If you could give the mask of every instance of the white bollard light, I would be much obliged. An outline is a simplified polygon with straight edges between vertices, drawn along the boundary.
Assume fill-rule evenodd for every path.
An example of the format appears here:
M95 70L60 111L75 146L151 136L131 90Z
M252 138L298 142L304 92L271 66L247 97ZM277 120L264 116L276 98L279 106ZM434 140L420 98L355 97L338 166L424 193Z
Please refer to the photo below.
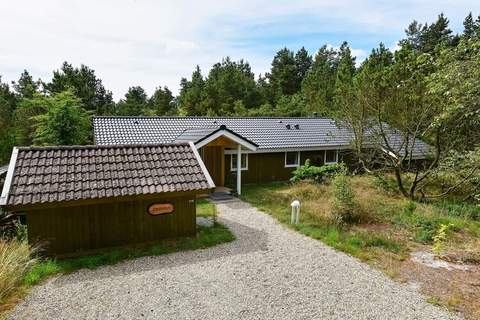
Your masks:
M299 223L300 207L300 203L298 200L294 200L291 204L292 209L291 218L291 224L297 224Z

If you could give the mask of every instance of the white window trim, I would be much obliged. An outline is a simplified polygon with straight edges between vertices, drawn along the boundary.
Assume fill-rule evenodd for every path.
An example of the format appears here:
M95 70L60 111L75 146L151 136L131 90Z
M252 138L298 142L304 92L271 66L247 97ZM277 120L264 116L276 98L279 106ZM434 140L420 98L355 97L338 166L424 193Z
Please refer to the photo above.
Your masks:
M231 154L230 159L230 167L232 172L236 172L237 170L237 169L233 167L233 163L234 163L233 159L233 155L237 156L236 152L235 154ZM247 171L248 169L248 164L249 158L247 153L243 153L242 151L241 156L245 155L246 159L246 167L242 167L241 170L243 171ZM235 163L236 165L236 160Z
M284 157L284 164L285 168L295 167L299 167L300 165L300 151L290 151L290 153L293 152L296 152L297 154L297 164L287 164L287 153L289 153L288 151L286 151Z
M333 161L327 162L327 156L326 158L327 151L333 151L331 150L325 150L324 153L324 164L333 164L338 163L339 154L338 150L334 150L335 152L335 161Z

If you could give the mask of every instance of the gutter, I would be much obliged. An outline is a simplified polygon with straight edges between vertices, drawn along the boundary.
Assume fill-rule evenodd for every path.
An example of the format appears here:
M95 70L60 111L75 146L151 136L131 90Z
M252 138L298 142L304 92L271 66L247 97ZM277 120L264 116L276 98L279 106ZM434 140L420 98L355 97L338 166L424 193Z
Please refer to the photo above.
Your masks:
M4 206L7 204L9 192L10 192L11 183L13 178L18 152L18 148L14 147L12 151L12 153L5 181L2 192L0 198L0 206Z

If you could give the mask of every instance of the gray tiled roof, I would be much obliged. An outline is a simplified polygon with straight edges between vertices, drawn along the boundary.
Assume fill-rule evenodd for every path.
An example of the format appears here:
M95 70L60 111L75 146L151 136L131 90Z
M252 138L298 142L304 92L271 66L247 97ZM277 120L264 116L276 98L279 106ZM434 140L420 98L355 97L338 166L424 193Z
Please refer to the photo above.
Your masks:
M353 134L348 128L339 126L331 118L309 117L300 117L296 118L288 117L95 117L93 121L95 141L97 144L104 145L122 143L165 143L189 139L193 141L203 134L207 135L222 125L259 146L257 151L276 149L290 149L337 147L349 147L353 138ZM419 140L415 145L416 154L423 154L428 152L428 145ZM400 135L396 134L396 140L401 139Z
M258 145L259 149L292 148L325 146L348 145L351 139L349 130L338 128L331 119L323 118L286 118L210 117L94 117L94 126L95 142L99 145L121 143L138 143L173 142L183 135L190 132L200 132L204 129L210 130L224 125L229 129ZM299 129L295 129L294 124L299 124ZM291 129L287 129L286 125L290 125Z
M23 147L17 148L16 161L6 203L10 206L105 198L185 191L205 190L213 188L208 173L204 172L197 158L198 154L194 151L189 143L178 144L91 146L46 147Z

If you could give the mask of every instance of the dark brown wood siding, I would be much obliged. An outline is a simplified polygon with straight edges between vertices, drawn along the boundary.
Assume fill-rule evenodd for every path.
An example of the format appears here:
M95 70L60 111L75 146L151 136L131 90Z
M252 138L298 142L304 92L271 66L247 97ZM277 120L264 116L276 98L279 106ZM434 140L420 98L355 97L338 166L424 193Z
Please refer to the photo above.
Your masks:
M205 166L210 174L213 181L216 186L224 186L223 165L222 161L224 160L223 152L223 146L206 146L202 148L200 153L204 162Z
M177 237L194 235L196 231L194 194L191 195L173 198L160 197L153 200L142 200L123 202L115 202L78 206L54 208L31 211L27 212L28 237L30 243L41 243L48 255L54 255L71 254L103 248L142 243ZM171 202L174 206L174 213L154 216L147 213L147 209L150 204L160 202Z
M278 152L274 153L250 153L248 157L248 170L242 170L242 183L244 184L277 181L285 181L290 179L295 168L289 167L285 168L285 152ZM312 151L300 151L300 164L303 165L307 159L310 159L312 165L320 166L324 164L324 150L316 150ZM231 155L225 155L225 181L226 185L232 188L236 186L236 171L231 171ZM339 161L346 161L348 166L352 161L349 155L352 153L349 151L339 151Z

